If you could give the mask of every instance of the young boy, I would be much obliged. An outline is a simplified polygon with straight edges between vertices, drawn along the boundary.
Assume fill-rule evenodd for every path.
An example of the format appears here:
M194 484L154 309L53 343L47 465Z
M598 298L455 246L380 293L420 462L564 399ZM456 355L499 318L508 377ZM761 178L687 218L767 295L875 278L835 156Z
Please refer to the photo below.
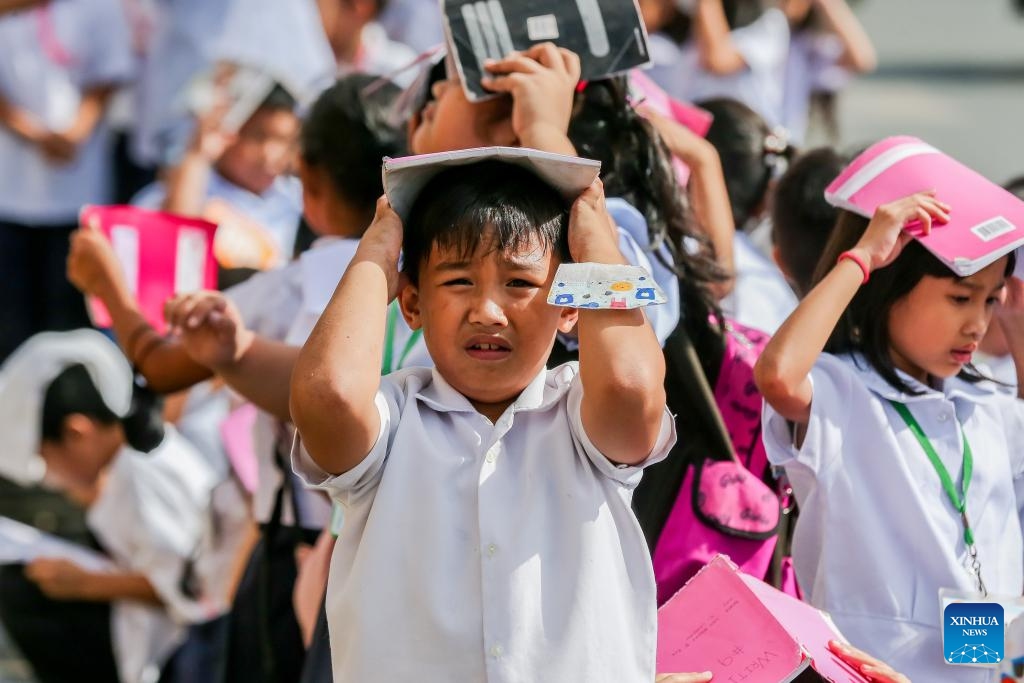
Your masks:
M292 379L291 408L299 434L292 464L310 485L326 490L344 507L345 520L333 557L327 602L335 681L653 681L656 626L654 579L644 539L628 503L644 467L663 458L675 440L673 421L665 406L663 357L655 334L640 310L558 309L545 301L561 261L624 264L599 182L589 187L567 212L563 196L528 170L490 159L441 171L422 188L404 223L384 199L340 285L300 355ZM420 329L437 369L412 368L380 377L387 302L400 292L401 311L411 327ZM544 366L557 334L578 326L581 360L547 371ZM404 246L404 275L396 265Z

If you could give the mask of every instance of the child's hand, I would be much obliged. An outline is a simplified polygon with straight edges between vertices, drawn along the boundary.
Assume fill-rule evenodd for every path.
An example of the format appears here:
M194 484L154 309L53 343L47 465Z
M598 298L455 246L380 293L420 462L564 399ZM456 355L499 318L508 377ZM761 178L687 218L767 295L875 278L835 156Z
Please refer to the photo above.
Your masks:
M231 301L220 292L210 291L200 291L176 296L165 304L164 315L170 329L178 335L187 353L195 362L214 370L236 363L252 345L254 333L246 328L237 309Z
M49 131L40 136L37 143L41 152L48 162L54 165L64 165L73 161L77 155L78 149L78 143L69 135L65 133Z
M85 596L84 588L89 576L88 572L77 565L65 559L47 558L39 558L28 564L25 568L26 577L35 583L47 597L57 600L71 600L80 599Z
M661 137L669 151L688 166L694 166L698 165L710 156L717 155L717 152L712 144L692 131L681 123L657 111L649 105L642 105L637 108L637 113L647 119Z
M696 673L657 674L656 673L655 683L705 683L714 679L712 674L709 670L708 672Z
M237 139L237 134L223 129L223 120L231 105L222 86L217 88L216 95L216 103L208 110L196 117L196 128L189 147L189 152L197 155L209 163L213 164L219 160L225 152Z
M375 216L371 225L360 240L357 254L378 264L385 272L388 283L388 296L389 302L394 299L405 285L405 276L397 269L402 247L404 231L401 219L391 207L385 195L377 200Z
M485 69L493 76L482 79L482 85L490 91L509 94L513 97L512 127L521 145L547 151L572 153L567 133L572 112L575 89L579 81L581 70L579 57L573 52L550 43L539 43L524 52L515 52L500 60L485 63Z
M69 253L67 261L67 276L70 282L84 294L97 296L105 300L117 293L127 291L122 268L109 241L100 231L88 226L81 226L78 230L72 233Z
M890 264L914 237L903 229L911 222L920 221L922 235L930 234L934 220L944 224L948 222L950 206L936 199L934 191L925 191L877 207L866 231L855 248L865 260L869 270L876 270Z
M895 671L888 665L862 651L847 644L833 640L828 643L829 650L845 662L863 674L871 683L911 683L909 678Z
M616 227L607 210L602 181L598 178L590 187L586 189L574 203L570 214L568 242L571 256L576 263L590 262L612 264L625 264L626 262L618 247L618 236Z

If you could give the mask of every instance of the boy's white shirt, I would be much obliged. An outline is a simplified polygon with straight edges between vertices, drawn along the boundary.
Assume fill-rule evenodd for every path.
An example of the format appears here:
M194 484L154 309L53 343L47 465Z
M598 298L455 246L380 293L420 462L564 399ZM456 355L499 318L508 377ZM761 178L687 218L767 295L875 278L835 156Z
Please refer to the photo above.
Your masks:
M168 425L164 441L150 453L139 453L126 448L117 455L109 470L100 496L87 512L88 526L120 571L144 574L165 605L161 608L127 600L115 601L112 614L112 640L119 671L125 683L146 681L147 669L161 665L184 639L188 624L203 622L225 613L228 607L227 593L216 585L223 577L203 571L201 563L196 565L196 577L204 590L199 601L184 595L180 587L187 561L199 550L203 552L208 563L217 550L213 546L210 499L216 480L214 472L187 441Z
M641 467L616 467L586 438L580 416L582 388L575 362L539 374L493 426L434 370L413 367L384 377L375 401L382 421L379 437L368 456L345 475L330 477L313 463L297 438L292 455L293 467L311 485L327 492L344 507L345 519L333 556L327 599L335 680L370 681L568 681L653 681L656 638L655 584L647 545L629 502L645 466L663 459L675 441L674 421L666 409L657 445Z
M965 568L966 552L960 515L954 511L922 447L886 399L906 403L959 487L962 480L963 446L957 421L961 422L974 456L974 471L967 498L967 512L972 522L985 584L991 594L1019 595L1024 584L1024 551L1020 519L1024 506L1024 403L986 384L972 385L958 379L946 380L943 392L928 389L901 374L913 387L926 390L920 397L904 396L887 384L864 360L823 354L812 370L813 399L806 437L800 450L793 448L788 423L768 405L763 412L764 439L770 461L785 466L801 508L792 546L797 577L810 603L830 613L840 630L856 646L869 651L915 681L988 682L987 671L943 663L939 588L976 589Z
M15 12L0 18L0 95L12 105L25 109L53 130L63 130L70 126L76 116L83 91L92 86L121 84L132 78L135 68L128 25L123 6L119 0L67 0L46 5L55 40L74 62L69 66L59 64L41 47L40 30L35 11ZM111 189L110 174L111 160L109 127L102 120L92 134L78 149L76 158L68 164L54 165L45 160L39 148L23 140L4 126L0 126L0 219L29 225L74 223L83 204L109 202Z
M670 95L685 102L697 102L711 98L728 97L744 103L764 118L771 127L781 123L785 66L790 38L788 19L779 9L769 8L752 24L730 31L730 38L737 51L741 54L747 66L730 75L715 75L702 68L696 42L692 39L680 46L663 34L656 33L651 36L651 49L653 66L648 75Z

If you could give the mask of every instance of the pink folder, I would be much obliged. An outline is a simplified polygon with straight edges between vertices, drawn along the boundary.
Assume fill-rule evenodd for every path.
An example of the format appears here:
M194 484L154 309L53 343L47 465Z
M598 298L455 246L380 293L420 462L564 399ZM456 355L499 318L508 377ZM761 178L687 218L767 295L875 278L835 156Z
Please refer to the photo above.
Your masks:
M217 268L213 253L214 236L217 226L205 220L127 206L98 206L86 205L79 216L81 224L101 231L110 241L121 265L129 288L133 293L146 320L163 334L166 325L163 316L163 306L166 300L178 293L216 288ZM89 305L94 324L99 327L109 327L112 323L108 312L99 300L90 298Z
M867 679L833 655L827 648L828 640L843 639L825 614L743 573L723 555L717 555L658 611L657 671L666 673L712 671L715 681L742 681L746 683L782 683L788 681L830 681L834 683L865 683Z
M920 191L935 189L938 199L952 206L950 223L944 225L937 224L930 235L921 236L919 226L912 224L907 228L923 245L962 278L972 274L1024 244L1024 202L976 172L916 137L902 136L888 138L870 147L855 159L826 189L826 199L831 204L869 218L878 206Z

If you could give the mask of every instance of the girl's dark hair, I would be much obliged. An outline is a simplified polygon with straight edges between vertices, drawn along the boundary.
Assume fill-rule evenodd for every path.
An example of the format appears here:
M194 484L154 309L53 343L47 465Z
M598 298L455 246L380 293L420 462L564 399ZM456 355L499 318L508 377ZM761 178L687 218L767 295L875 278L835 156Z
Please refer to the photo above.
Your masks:
M650 122L636 113L629 99L626 76L589 82L577 95L568 134L579 155L602 161L601 175L607 197L621 197L634 206L644 217L647 223L650 252L659 258L663 244L672 256L672 262L663 264L675 271L679 279L685 320L694 333L706 328L709 314L721 319L719 308L710 288L713 284L725 281L729 277L715 262L713 247L706 235L694 229L685 193L679 184L672 167L671 155Z
M873 272L868 282L859 289L830 336L824 350L832 354L858 353L894 388L904 393L914 395L919 394L898 376L890 354L889 315L893 305L908 294L925 276L954 279L962 279L915 240L910 242L892 264ZM840 209L838 221L818 265L814 280L817 285L833 268L840 254L854 247L867 229L869 219ZM975 382L987 379L968 363L958 376L966 381ZM1006 276L1012 274L1015 264L1015 256L1011 252L1006 267Z
M720 157L735 224L739 230L747 226L756 209L764 203L771 182L778 172L786 166L794 153L787 140L772 130L760 115L744 104L730 98L714 98L697 104L715 116L706 138L716 149Z
M823 147L801 154L779 180L773 193L772 214L772 238L779 251L780 259L793 280L799 295L803 296L810 290L817 265L825 248L838 216L838 210L825 200L825 189L842 171L850 159L831 148Z
M451 249L468 258L474 254L485 234L494 240L494 247L500 251L523 249L532 236L539 237L546 249L554 249L563 263L570 260L567 237L569 207L557 191L529 170L493 159L477 163L451 167L437 174L424 186L410 210L404 233L404 271L414 283L418 282L419 269L435 244L442 249Z
M303 123L300 140L303 159L308 165L326 170L335 190L368 217L366 225L374 212L376 201L383 193L380 170L381 161L384 156L398 157L405 154L405 133L391 125L389 119L394 102L401 90L393 84L365 74L354 74L342 78L321 94L312 106Z
M137 383L134 387L131 408L125 417L119 418L106 406L85 365L75 364L67 367L49 384L44 395L42 414L41 435L43 440L58 442L62 441L64 420L71 414L81 414L104 425L121 424L128 444L137 451L150 452L163 441L162 400L159 396Z

